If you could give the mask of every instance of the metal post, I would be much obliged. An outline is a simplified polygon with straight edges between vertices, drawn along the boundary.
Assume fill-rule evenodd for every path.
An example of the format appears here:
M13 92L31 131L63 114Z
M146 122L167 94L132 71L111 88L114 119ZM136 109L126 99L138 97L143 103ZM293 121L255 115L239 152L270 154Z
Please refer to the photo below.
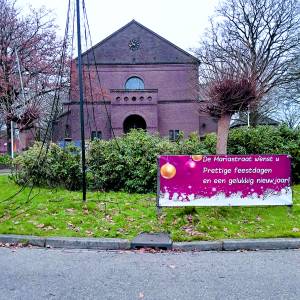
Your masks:
M84 101L83 86L82 66L81 49L81 43L80 22L80 9L79 0L76 0L77 23L77 36L78 58L78 75L79 81L80 103L80 117L81 135L82 167L82 182L83 202L87 201L86 200L86 175L85 154L85 139L84 122L83 101Z
M250 125L250 108L248 105L247 114L247 126L249 129Z
M26 100L24 88L22 76L20 63L17 50L15 47L16 60L17 62L18 69L20 80L21 87L23 99L23 105L26 105Z
M288 205L287 208L288 215L291 215L293 212L293 205Z
M14 125L12 120L11 122L11 157L13 160L14 156Z
M160 192L160 172L159 155L157 158L157 190L156 201L156 205L157 211L156 209L157 214L157 218L159 218L162 214L162 208L159 204Z

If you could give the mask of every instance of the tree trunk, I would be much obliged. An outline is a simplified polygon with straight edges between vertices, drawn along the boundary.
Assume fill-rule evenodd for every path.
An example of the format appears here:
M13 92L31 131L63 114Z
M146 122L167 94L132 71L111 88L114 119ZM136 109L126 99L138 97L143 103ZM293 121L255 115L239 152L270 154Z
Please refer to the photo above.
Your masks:
M7 122L6 125L6 130L7 138L6 136L7 146L7 153L10 157L11 153L11 122Z
M223 116L222 114L218 121L217 135L217 139L216 154L227 154L227 145L231 116L230 114L224 114Z
M256 127L258 125L258 121L259 117L258 112L257 110L251 110L249 114L250 124L251 127Z

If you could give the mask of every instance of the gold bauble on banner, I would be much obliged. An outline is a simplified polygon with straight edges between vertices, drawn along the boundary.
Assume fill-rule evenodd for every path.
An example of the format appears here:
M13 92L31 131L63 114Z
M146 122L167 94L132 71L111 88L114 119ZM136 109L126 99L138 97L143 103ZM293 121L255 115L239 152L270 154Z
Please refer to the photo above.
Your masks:
M192 155L192 159L195 161L201 161L203 158L203 156L201 155Z
M161 176L166 179L172 179L176 174L176 170L175 166L171 165L173 164L167 163L163 165L160 170Z

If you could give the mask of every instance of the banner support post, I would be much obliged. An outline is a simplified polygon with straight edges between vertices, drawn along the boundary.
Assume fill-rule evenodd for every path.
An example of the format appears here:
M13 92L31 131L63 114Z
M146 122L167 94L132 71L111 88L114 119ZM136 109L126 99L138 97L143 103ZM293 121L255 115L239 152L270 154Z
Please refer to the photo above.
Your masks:
M157 217L158 219L161 215L162 213L162 208L159 204L160 190L160 176L159 159L159 155L157 158L157 187L156 204L156 209Z

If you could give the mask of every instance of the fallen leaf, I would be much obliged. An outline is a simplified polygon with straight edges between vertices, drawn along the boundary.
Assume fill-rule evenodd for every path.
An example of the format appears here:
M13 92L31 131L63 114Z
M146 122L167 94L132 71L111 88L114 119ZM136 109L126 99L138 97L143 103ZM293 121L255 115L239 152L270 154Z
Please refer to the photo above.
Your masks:
M67 223L67 225L69 228L70 229L74 229L75 227L75 225L71 223Z
M292 232L299 232L300 230L299 228L294 228L293 227Z
M193 225L189 225L181 227L182 231L183 230L191 236L205 236L205 234L196 230Z
M44 228L46 226L43 224L39 224L35 227L40 228Z
M87 230L85 232L88 236L92 236L94 234L93 231Z
M53 230L55 229L51 226L48 226L43 228L45 231L51 230Z
M193 219L193 216L191 215L187 215L187 221L190 223L192 223Z
M175 269L176 267L176 266L171 264L171 265L168 266L172 269Z

